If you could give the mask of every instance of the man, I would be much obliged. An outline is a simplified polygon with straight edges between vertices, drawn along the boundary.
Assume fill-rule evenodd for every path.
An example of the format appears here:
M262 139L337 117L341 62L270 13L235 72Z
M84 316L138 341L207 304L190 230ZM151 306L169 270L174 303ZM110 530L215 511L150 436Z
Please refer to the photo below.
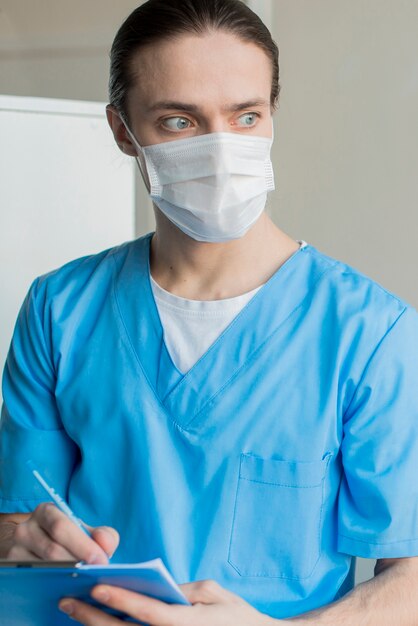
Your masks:
M94 597L125 612L152 625L266 624L292 618L295 623L413 625L417 611L413 590L417 571L416 492L417 438L418 316L410 307L352 269L287 236L271 222L263 208L273 181L269 153L272 135L272 113L278 94L277 54L267 30L242 3L231 1L180 0L168 3L151 0L132 14L121 28L113 44L109 122L119 147L137 159L156 208L156 234L68 265L35 282L21 312L6 369L1 444L4 461L2 483L3 553L11 558L74 558L104 563L117 546L116 528L122 537L114 559L136 561L161 555L178 582L211 578L220 583L188 583L183 588L193 607L173 607L122 590L96 589ZM29 454L68 498L73 510L96 528L89 539L42 497L23 470L22 458ZM108 625L121 622L71 599L60 606L83 624ZM352 591L354 555L377 558L376 578ZM398 602L403 592L409 601Z

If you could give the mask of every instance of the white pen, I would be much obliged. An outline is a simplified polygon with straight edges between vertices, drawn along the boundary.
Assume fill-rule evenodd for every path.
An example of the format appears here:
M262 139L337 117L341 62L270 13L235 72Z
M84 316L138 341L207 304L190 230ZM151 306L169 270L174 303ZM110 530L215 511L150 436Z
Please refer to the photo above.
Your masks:
M36 479L49 495L60 510L79 528L86 534L90 537L91 536L87 529L83 526L81 522L75 515L63 498L47 483L36 468L34 464L31 460L27 460L26 464Z

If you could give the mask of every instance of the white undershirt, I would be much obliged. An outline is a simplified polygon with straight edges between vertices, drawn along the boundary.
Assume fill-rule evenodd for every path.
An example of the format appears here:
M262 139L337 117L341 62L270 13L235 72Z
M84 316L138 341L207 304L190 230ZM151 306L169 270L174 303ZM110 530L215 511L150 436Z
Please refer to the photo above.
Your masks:
M163 329L165 345L176 368L183 374L190 370L229 325L238 314L260 289L262 285L251 291L233 298L211 301L190 300L175 295L163 289L151 278L151 286ZM299 242L302 248L306 246L306 242Z

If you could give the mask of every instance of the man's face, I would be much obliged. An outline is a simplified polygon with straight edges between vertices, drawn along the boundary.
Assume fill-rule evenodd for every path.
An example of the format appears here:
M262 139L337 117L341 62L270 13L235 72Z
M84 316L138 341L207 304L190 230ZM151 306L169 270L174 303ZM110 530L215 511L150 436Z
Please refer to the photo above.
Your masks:
M220 31L202 35L186 35L141 49L133 61L135 84L129 94L128 107L131 129L140 144L144 146L182 138L215 132L226 132L271 137L272 131L270 96L272 76L271 61L263 50L251 43L244 42L232 34Z

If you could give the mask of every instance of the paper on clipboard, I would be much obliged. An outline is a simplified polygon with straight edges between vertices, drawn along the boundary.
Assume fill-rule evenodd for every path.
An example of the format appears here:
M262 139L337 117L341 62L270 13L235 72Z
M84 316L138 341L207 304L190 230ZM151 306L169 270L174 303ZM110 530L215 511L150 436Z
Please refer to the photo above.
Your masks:
M21 566L11 567L5 564L0 565L0 626L69 626L75 622L58 610L58 601L64 597L76 597L94 604L89 594L94 585L102 583L119 586L154 597L169 603L189 604L160 558L147 562L134 564L80 565L73 567L54 567L53 563L39 567Z

